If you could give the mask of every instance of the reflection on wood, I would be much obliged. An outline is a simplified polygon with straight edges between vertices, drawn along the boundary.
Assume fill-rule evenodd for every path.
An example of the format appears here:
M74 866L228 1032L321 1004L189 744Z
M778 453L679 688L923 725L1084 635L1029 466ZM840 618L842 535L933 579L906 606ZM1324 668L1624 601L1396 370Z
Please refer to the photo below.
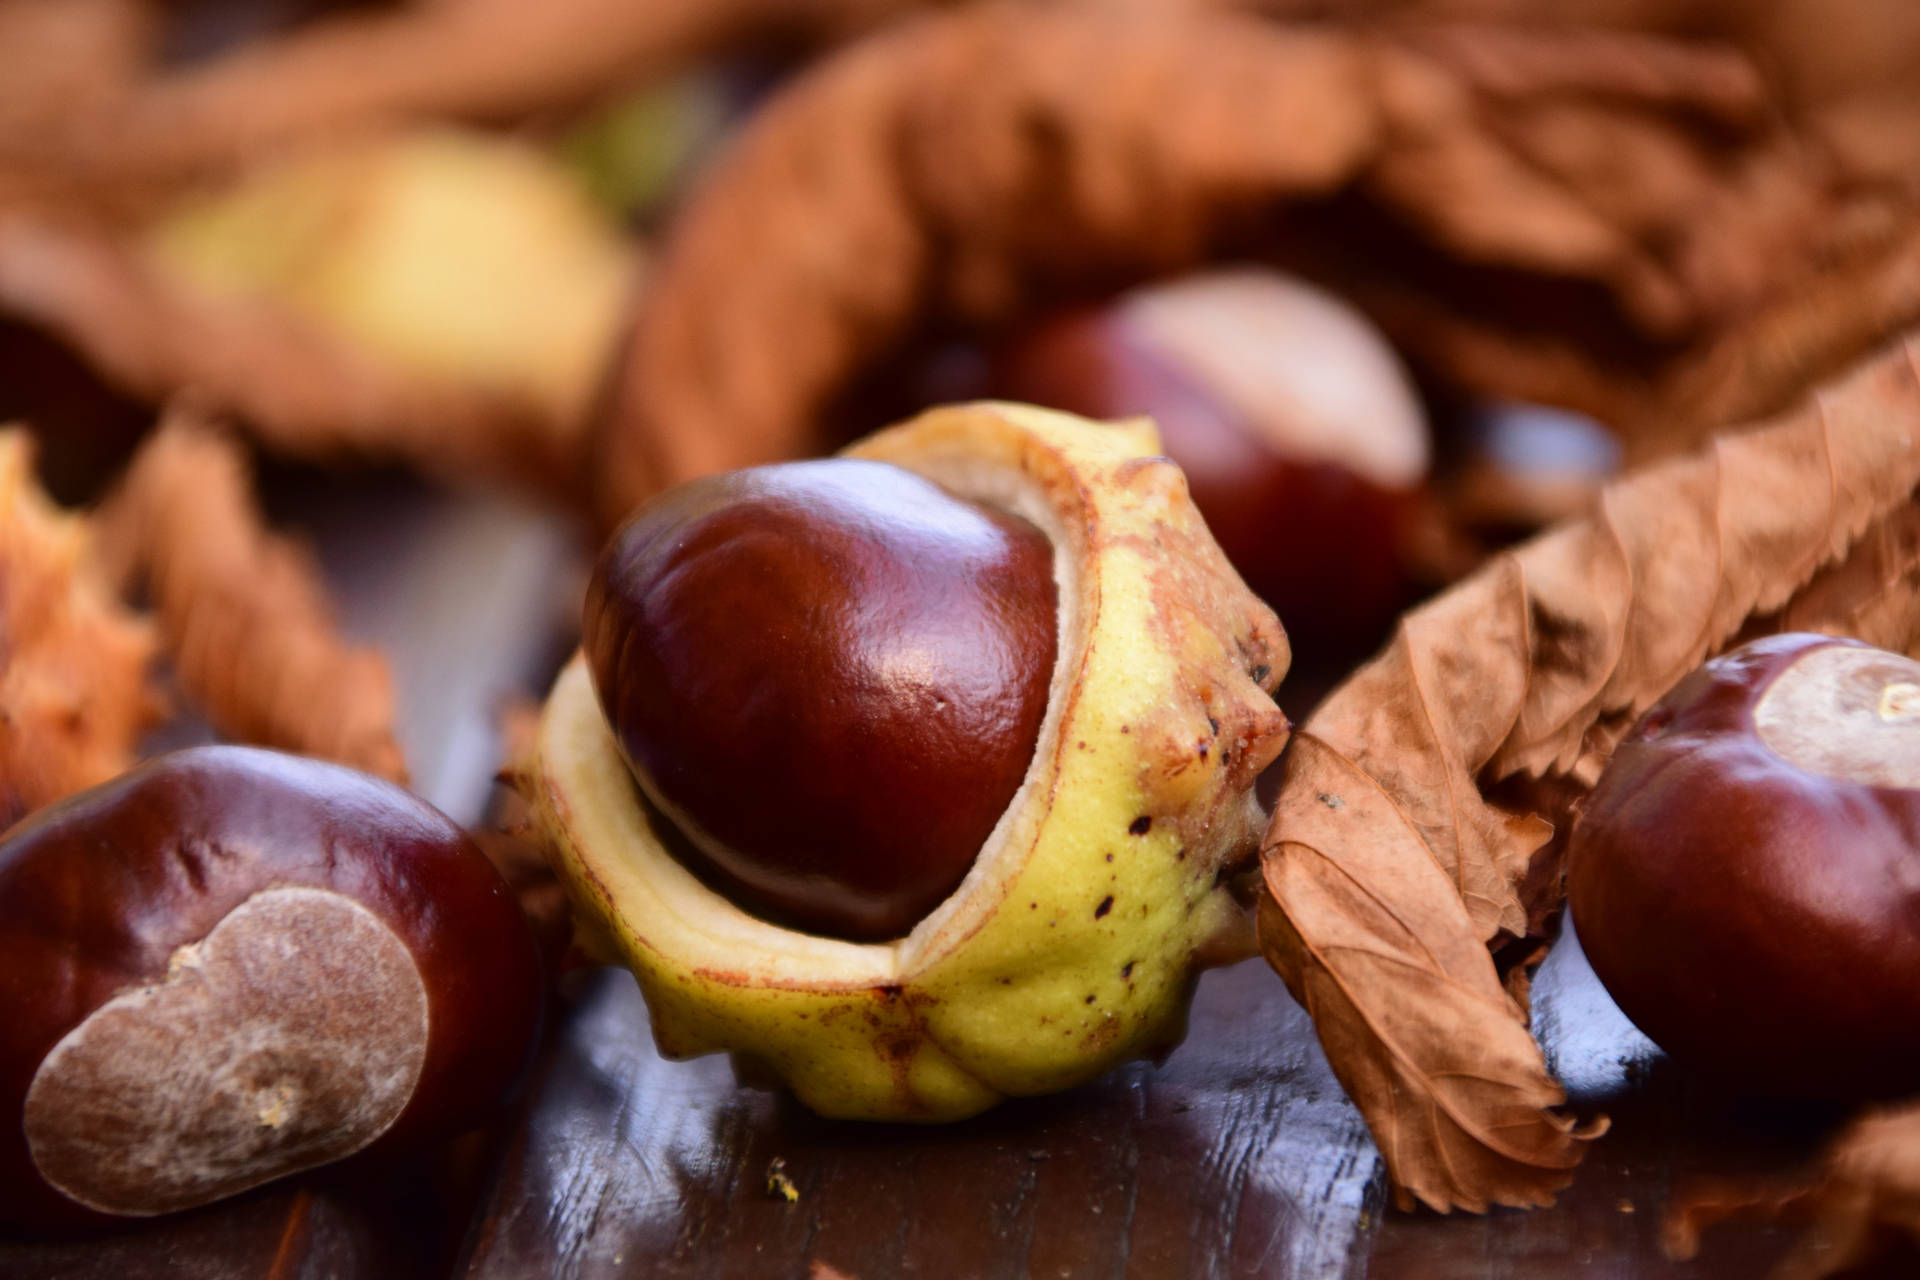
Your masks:
M1573 1184L1550 1210L1441 1217L1430 1213L1388 1215L1377 1235L1367 1273L1370 1280L1554 1280L1586 1276L1625 1280L1758 1280L1785 1251L1794 1234L1791 1229L1748 1226L1709 1236L1699 1258L1685 1265L1665 1259L1659 1244L1661 1219L1673 1188L1698 1174L1788 1170L1809 1156L1839 1112L1828 1105L1787 1106L1733 1098L1722 1088L1676 1068L1624 1018L1603 990L1569 929L1542 965L1533 988L1534 1029L1575 1108L1607 1112L1614 1124L1583 1164Z
M1305 1018L1265 966L1256 961L1203 980L1188 1042L1160 1068L1140 1064L1062 1096L1017 1101L967 1123L935 1129L821 1121L779 1095L738 1088L724 1058L669 1064L654 1053L636 987L624 974L597 974L546 1064L530 1113L502 1168L465 1273L472 1280L549 1274L562 1277L803 1275L817 1263L861 1280L893 1276L1333 1276L1354 1273L1381 1201L1374 1153L1357 1116L1328 1072ZM775 1159L799 1196L791 1203L767 1185Z

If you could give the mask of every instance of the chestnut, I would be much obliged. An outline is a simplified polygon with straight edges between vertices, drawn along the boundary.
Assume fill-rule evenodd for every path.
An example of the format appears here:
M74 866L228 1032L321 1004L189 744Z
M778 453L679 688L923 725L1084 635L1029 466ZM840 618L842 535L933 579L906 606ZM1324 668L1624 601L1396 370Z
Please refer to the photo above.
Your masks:
M17 1119L0 1136L0 1217L40 1226L154 1215L204 1204L285 1175L350 1156L398 1152L478 1124L519 1079L536 1037L544 990L531 934L506 884L456 824L408 791L340 766L251 748L218 746L173 752L27 818L0 843L0 1095Z
M1166 452L1187 475L1193 501L1236 570L1285 622L1297 654L1337 658L1376 641L1404 605L1409 589L1400 558L1401 529L1429 466L1430 434L1419 398L1390 346L1359 313L1333 295L1275 271L1239 267L1145 285L1101 305L1081 306L1046 316L999 347L992 360L994 393L1100 419L1146 414L1159 426Z
M1808 634L1785 634L1749 643L1693 672L1647 712L1616 751L1570 834L1568 889L1574 923L1594 970L1624 1012L1670 1054L1750 1089L1795 1094L1879 1094L1920 1088L1920 798L1920 663L1855 641Z
M583 645L598 696L634 778L684 838L677 851L704 878L754 914L809 932L869 942L902 936L961 883L1028 770L1044 713L1055 656L1057 604L1051 543L1020 517L956 497L936 483L889 463L843 458L767 466L694 480L641 508L608 543L589 582Z

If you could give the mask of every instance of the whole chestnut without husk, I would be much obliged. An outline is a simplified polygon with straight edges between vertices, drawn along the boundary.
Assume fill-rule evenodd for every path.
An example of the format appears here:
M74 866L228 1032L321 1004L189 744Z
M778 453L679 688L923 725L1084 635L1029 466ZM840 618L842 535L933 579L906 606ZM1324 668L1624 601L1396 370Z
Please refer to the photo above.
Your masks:
M1855 641L1790 633L1757 641L1706 664L1654 705L1619 746L1570 834L1568 889L1574 923L1595 971L1624 1012L1673 1057L1704 1068L1743 1088L1795 1094L1884 1094L1920 1088L1920 706L1920 663Z
M681 853L736 901L768 919L835 937L875 941L903 935L958 885L1028 771L1055 658L1056 599L1051 545L1020 518L957 498L931 481L884 462L832 459L767 466L694 480L647 505L616 533L596 564L585 608L584 644L596 688L634 777L686 838Z
M449 818L399 787L336 765L239 746L176 751L27 818L0 843L0 1097L15 1118L0 1138L0 1218L41 1227L188 1209L319 1164L417 1147L479 1123L516 1084L536 1039L543 984L531 934L516 902L483 854Z
M1185 471L1195 503L1221 547L1252 589L1278 611L1302 655L1336 657L1376 641L1405 602L1409 589L1400 560L1401 529L1429 466L1430 436L1421 402L1390 345L1355 309L1321 289L1274 271L1248 267L1209 271L1142 286L1108 302L1048 314L1001 345L993 359L994 393L1098 418L1146 415L1156 420L1167 454Z

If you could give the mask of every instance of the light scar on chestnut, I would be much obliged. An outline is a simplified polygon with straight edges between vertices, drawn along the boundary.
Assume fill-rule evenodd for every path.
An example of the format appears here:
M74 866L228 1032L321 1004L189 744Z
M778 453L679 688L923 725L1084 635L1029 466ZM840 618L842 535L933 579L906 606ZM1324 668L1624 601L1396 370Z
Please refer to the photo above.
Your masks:
M417 1088L428 1041L427 995L421 975L404 943L379 919L344 895L312 888L277 888L253 895L225 916L203 940L175 950L164 981L109 1000L68 1033L42 1061L25 1096L23 1123L33 1160L47 1180L76 1200L104 1212L145 1216L204 1204L294 1171L339 1159L370 1144L394 1123Z

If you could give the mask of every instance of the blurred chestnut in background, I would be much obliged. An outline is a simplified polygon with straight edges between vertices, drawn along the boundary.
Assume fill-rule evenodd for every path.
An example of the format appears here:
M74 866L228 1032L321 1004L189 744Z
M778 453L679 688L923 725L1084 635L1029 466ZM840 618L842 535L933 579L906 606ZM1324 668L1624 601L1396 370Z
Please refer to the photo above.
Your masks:
M513 896L484 857L453 821L401 788L336 765L243 747L205 747L169 754L26 819L0 843L0 1096L15 1117L0 1137L0 1218L41 1227L184 1210L356 1153L398 1153L480 1123L517 1082L536 1039L543 986L532 938Z
M1277 272L1239 267L1142 286L1109 302L1053 314L1013 338L994 354L994 394L1103 419L1149 414L1159 425L1166 453L1186 471L1195 504L1248 585L1278 612L1300 657L1349 660L1378 641L1408 599L1399 553L1401 526L1430 466L1431 438L1419 396L1389 344L1355 309L1323 290Z
M1568 897L1576 928L1596 973L1625 1013L1672 1056L1719 1074L1738 1086L1794 1094L1884 1094L1920 1090L1920 712L1920 663L1853 641L1802 633L1757 640L1688 676L1646 714L1617 750L1571 833Z

